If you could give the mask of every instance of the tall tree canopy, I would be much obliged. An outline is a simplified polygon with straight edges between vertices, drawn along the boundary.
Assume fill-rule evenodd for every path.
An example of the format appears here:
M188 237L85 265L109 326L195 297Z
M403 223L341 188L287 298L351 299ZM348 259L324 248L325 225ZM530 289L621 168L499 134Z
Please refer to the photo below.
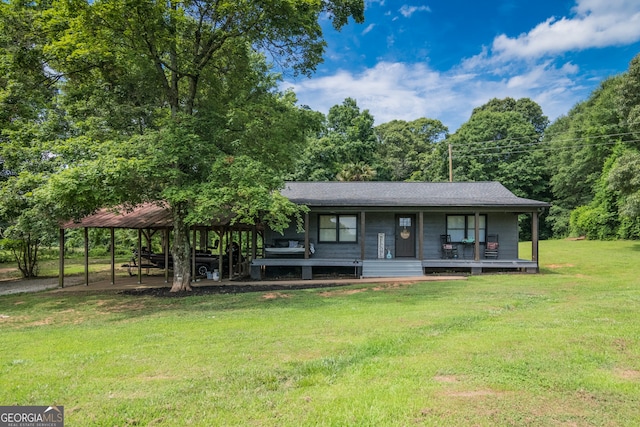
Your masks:
M595 196L600 186L601 175L607 159L613 152L615 142L627 137L625 127L621 121L619 107L619 92L621 76L605 80L598 89L593 92L588 99L578 104L565 116L560 118L548 128L545 140L549 147L548 163L550 170L554 204L550 212L549 219L557 236L569 234L569 220L571 212L577 207L588 204Z
M628 72L605 80L585 101L578 104L565 116L556 121L549 129L547 137L553 151L549 159L552 176L552 186L555 200L550 216L556 235L577 234L599 239L640 237L640 185L636 177L640 174L638 163L640 144L638 113L640 109L640 54L630 62Z
M309 138L309 144L301 156L292 178L300 180L319 181L327 181L336 180L339 173L344 172L344 177L356 169L369 168L373 169L374 156L377 148L377 142L373 131L374 118L367 110L361 111L355 99L347 98L341 104L331 107L322 127L315 137Z
M43 47L45 35L41 13L49 6L45 1L26 4L1 2L0 7L0 235L3 247L13 253L23 277L31 277L38 274L37 256L40 245L54 232L57 224L47 213L44 206L34 192L55 168L56 160L47 150L47 142L55 138L63 131L58 112L52 108L55 92L54 79L49 75L45 66Z
M398 181L413 180L434 181L443 181L448 179L445 140L448 136L448 129L438 120L425 118L421 118L410 122L399 120L395 120L380 125L375 128L375 133L379 141L376 162L380 180Z
M469 120L460 127L447 141L452 147L453 179L457 181L499 181L518 196L540 200L550 200L549 177L545 153L541 146L543 133L548 123L548 119L543 113L539 105L527 98L518 99L506 98L501 100L495 99L480 107L474 109ZM549 234L544 219L541 223L540 233L543 237ZM523 222L521 228L525 239L531 227Z
M471 117L446 141L453 146L453 177L455 181L481 181L494 180L499 181L519 196L546 200L549 195L547 171L545 165L545 153L538 149L543 133L548 121L539 105L527 98L516 100L508 98L502 100L494 99L484 105L473 110Z
M46 30L42 50L47 72L60 82L59 104L65 111L70 125L51 152L64 160L65 166L52 177L45 192L64 216L81 216L102 206L131 205L147 201L168 201L173 217L174 235L172 250L174 261L173 291L189 289L189 225L230 216L239 221L255 221L265 211L276 228L297 208L274 192L282 183L280 176L294 164L295 153L301 150L309 126L315 122L315 115L296 106L294 94L278 92L267 59L296 73L311 74L321 60L325 45L318 19L328 14L337 30L351 19L363 22L363 0L277 0L225 1L197 0L158 2L143 0L56 0L41 14Z

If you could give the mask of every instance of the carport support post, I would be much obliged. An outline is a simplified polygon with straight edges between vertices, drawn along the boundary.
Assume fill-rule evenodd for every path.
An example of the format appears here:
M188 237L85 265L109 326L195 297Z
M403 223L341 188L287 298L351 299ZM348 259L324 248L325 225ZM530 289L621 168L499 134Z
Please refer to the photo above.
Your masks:
M218 265L219 273L218 277L218 281L222 281L223 267L224 269L223 262L223 254L224 256L223 247L223 236L225 232L223 227L215 232L218 234L218 242L219 240L218 249L219 254Z
M227 248L226 246L228 258L229 277L230 281L233 277L233 254L232 250L233 236L233 231L231 231L227 230Z
M193 230L193 235L191 251L191 262L192 272L191 276L192 282L196 282L196 273L197 275L196 266L196 229L194 225Z
M165 272L164 271L165 278L165 283L169 282L168 272L169 274L169 252L170 248L169 241L169 237L170 235L169 230L168 228L164 230L164 250Z
M138 273L137 272L138 280L138 284L142 284L142 264L141 259L142 259L141 255L142 247L142 229L138 229L138 236L137 253Z
M88 229L86 226L84 229L84 270L85 282L85 286L89 286L89 250L88 233Z
M110 245L111 277L111 285L115 285L115 232L113 227L111 227L110 230Z
M254 224L254 226L252 226L252 237L251 247L252 245L251 252L251 260L252 260L256 259L257 255L257 228ZM305 243L305 247L307 247L309 243Z
M64 260L65 252L64 254L65 240L65 232L64 228L60 228L59 231L59 287L64 289L64 272L65 264Z

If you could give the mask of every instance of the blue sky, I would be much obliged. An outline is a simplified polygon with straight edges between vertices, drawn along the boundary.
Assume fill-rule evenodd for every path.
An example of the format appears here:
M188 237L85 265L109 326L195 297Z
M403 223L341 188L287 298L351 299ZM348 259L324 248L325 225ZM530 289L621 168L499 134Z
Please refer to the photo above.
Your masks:
M281 87L294 89L301 104L326 114L331 106L342 103L347 96L356 99L359 107L370 111L376 119L376 125L395 119L410 120L425 117L441 120L453 134L469 117L472 109L494 98L530 98L537 102L551 121L566 113L577 103L586 99L604 78L626 71L630 60L640 52L640 0L485 0L479 1L457 0L366 0L365 21L362 25L351 23L337 33L327 20L323 24L325 39L328 44L324 61L311 78L287 76Z

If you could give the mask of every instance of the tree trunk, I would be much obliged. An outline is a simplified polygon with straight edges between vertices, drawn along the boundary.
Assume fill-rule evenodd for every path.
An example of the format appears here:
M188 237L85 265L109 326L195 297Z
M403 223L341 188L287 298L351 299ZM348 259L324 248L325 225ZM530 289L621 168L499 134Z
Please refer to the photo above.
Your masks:
M15 241L11 246L11 249L23 278L32 278L37 277L39 239L34 239L32 240L30 235L27 236Z
M184 221L185 211L183 206L176 206L172 208L173 222L174 226L173 230L174 236L172 248L173 264L173 284L170 292L191 291L190 281L191 279L191 267L190 263L191 251L191 246L189 240L189 230Z

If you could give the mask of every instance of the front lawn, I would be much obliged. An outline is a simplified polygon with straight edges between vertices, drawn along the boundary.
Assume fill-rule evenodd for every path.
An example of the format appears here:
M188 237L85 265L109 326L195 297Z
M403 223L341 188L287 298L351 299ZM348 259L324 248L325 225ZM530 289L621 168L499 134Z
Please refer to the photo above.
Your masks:
M640 284L635 267L640 264L640 242L545 241L540 244L542 275L508 274L473 276L466 280L405 285L357 283L349 287L167 298L94 293L41 293L0 297L0 405L64 405L67 426L187 426L339 426L640 426Z

